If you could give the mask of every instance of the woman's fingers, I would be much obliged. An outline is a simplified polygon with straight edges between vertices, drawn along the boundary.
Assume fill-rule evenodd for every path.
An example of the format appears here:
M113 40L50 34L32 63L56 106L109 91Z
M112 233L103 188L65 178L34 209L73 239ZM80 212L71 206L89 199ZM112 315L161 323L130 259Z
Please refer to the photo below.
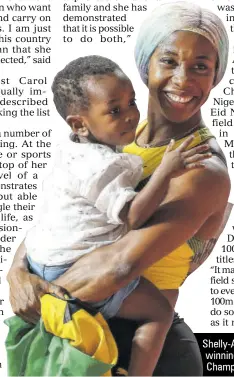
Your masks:
M70 298L69 294L66 289L63 288L59 286L52 283L50 283L46 282L48 287L47 288L47 293L53 294L58 297L62 299L68 299Z
M36 324L40 318L40 310L41 308L40 297L47 293L54 294L62 299L67 298L63 296L65 295L69 296L65 289L52 283L48 282L33 274L30 274L26 271L20 269L17 274L12 274L9 276L10 294L10 300L12 307L14 313L20 317L26 322Z
M16 298L12 290L11 288L10 291L10 300L12 307L14 313L20 317L26 322L36 324L38 321L40 317L40 300L36 296L32 287L31 287L26 286L19 290Z

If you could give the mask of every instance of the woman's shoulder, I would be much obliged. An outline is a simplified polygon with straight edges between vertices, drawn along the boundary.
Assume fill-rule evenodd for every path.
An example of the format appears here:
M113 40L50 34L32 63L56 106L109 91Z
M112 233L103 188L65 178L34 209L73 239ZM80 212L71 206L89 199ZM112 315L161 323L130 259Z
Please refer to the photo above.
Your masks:
M214 154L210 159L204 161L204 168L200 169L194 169L173 180L170 189L170 201L179 200L184 204L186 208L193 208L194 211L204 211L204 217L216 213L226 207L230 191L230 179L227 168L225 164L225 158L221 150L215 141L211 141L212 146L218 154Z
M212 153L212 157L204 161L204 168L198 168L187 171L182 175L172 180L170 186L167 198L168 203L172 203L179 202L183 208L183 210L187 210L191 209L192 213L196 213L198 208L200 212L204 212L204 217L208 217L212 214L217 213L223 210L227 203L230 191L230 179L227 167L227 164L225 156L215 138L213 137L205 141L210 147L210 152Z
M208 143L210 147L210 151L214 157L217 157L227 168L227 161L225 156L216 139L215 138L211 138L208 142Z
M218 194L218 191L226 197L230 191L230 179L228 171L226 158L216 139L213 138L208 141L212 155L212 158L206 162L206 167L204 170L204 179L207 185L208 189L212 189L211 194L215 187Z

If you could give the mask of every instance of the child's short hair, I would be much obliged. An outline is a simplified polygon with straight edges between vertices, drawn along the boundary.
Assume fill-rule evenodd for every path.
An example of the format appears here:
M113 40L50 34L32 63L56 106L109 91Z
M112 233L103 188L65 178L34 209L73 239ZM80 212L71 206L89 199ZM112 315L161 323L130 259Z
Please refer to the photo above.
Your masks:
M83 108L88 106L89 102L85 85L87 78L96 75L101 75L115 72L117 70L122 72L121 68L114 62L107 58L96 55L92 55L88 56L84 56L72 61L62 70L55 76L52 86L52 90L54 97L54 103L59 114L66 120L68 107L72 104L76 105L78 111Z

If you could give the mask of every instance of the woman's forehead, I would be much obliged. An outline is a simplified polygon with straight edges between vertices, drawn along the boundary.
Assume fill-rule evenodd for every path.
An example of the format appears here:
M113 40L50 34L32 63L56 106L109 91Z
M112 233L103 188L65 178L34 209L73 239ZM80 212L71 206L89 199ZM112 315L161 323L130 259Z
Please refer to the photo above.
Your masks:
M160 53L161 54L175 55L182 54L195 57L205 56L211 59L217 59L217 53L214 47L209 40L202 35L189 31L176 31L162 41L160 44L155 50L156 54Z

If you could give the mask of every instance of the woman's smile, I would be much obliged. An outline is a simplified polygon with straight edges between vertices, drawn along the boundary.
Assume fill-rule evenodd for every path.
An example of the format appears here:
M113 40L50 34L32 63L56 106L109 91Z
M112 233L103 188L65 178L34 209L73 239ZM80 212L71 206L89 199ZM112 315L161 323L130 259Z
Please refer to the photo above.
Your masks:
M186 104L191 101L194 97L192 96L185 96L174 94L170 92L166 92L166 91L164 92L167 97L173 102L181 104Z
M169 120L171 122L179 123L191 120L192 125L197 118L202 104L206 101L214 84L217 61L217 53L209 40L198 34L188 31L178 31L169 36L164 42L164 44L157 47L150 60L148 79L148 86L153 103L152 108L157 119L162 118Z
M189 118L196 110L200 103L202 96L201 94L199 95L197 90L194 90L192 94L190 89L188 92L179 91L171 89L171 90L167 89L159 90L158 98L160 105L163 110L165 115L170 119L176 122L177 120L180 121L184 117Z

